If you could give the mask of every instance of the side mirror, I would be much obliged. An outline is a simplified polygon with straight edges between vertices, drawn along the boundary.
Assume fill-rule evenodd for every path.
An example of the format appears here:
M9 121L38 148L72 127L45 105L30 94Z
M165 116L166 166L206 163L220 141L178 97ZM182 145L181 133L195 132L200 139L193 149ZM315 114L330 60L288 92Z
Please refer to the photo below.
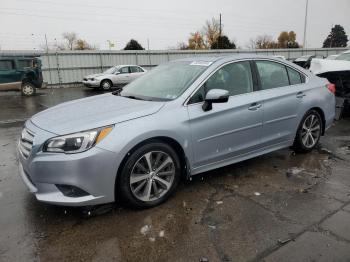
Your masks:
M219 89L211 89L206 95L204 103L202 107L202 108L204 111L208 111L212 109L212 104L215 103L224 103L228 102L229 97L229 93L227 90Z

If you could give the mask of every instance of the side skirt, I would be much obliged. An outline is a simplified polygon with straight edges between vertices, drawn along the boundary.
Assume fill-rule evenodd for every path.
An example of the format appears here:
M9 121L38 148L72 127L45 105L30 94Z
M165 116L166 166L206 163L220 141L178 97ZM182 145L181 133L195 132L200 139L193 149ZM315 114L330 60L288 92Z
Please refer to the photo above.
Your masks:
M230 158L216 162L209 164L197 167L192 169L191 176L194 175L211 170L243 161L252 158L272 152L280 149L289 147L293 144L293 140L288 141L272 145L252 151L248 153L243 154Z

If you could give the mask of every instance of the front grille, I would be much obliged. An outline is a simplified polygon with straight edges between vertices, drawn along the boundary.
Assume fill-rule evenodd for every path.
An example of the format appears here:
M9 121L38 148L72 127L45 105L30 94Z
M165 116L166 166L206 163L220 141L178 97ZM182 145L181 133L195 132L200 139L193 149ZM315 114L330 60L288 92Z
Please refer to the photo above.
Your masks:
M23 156L23 157L28 158L31 152L33 145L34 135L35 134L26 128L25 127L22 131L21 137L19 143L19 150Z

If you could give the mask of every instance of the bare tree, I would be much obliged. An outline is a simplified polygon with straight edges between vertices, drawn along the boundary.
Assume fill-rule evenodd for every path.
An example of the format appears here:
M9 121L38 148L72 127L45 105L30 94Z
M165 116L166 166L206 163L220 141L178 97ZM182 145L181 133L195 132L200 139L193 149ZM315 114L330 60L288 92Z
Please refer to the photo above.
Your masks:
M185 50L189 49L188 43L187 45L185 42L181 42L177 44L177 48L175 48L181 50Z
M67 41L67 46L69 50L73 50L75 42L76 42L77 38L77 34L74 32L66 32L62 34L63 39Z
M272 36L266 35L260 35L253 39L251 38L248 45L250 49L262 49L277 48L278 44L273 40Z
M220 35L220 24L218 19L212 18L211 20L207 20L205 24L202 29L202 33L204 37L204 44L205 44L207 48L211 47L217 40Z

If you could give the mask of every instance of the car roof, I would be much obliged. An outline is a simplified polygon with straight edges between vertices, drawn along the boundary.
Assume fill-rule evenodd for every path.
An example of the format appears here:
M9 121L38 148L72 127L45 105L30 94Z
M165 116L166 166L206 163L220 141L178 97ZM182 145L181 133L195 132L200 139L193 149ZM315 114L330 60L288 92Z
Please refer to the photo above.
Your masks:
M138 65L116 65L112 67L121 67L134 66L141 67Z
M215 56L209 56L191 57L174 60L172 61L183 62L212 62L210 63L218 62L222 61L222 62L245 59L260 59L258 58L265 59L270 59L279 61L279 59L273 56L268 56L260 55L252 53L246 53L242 54L227 55Z

